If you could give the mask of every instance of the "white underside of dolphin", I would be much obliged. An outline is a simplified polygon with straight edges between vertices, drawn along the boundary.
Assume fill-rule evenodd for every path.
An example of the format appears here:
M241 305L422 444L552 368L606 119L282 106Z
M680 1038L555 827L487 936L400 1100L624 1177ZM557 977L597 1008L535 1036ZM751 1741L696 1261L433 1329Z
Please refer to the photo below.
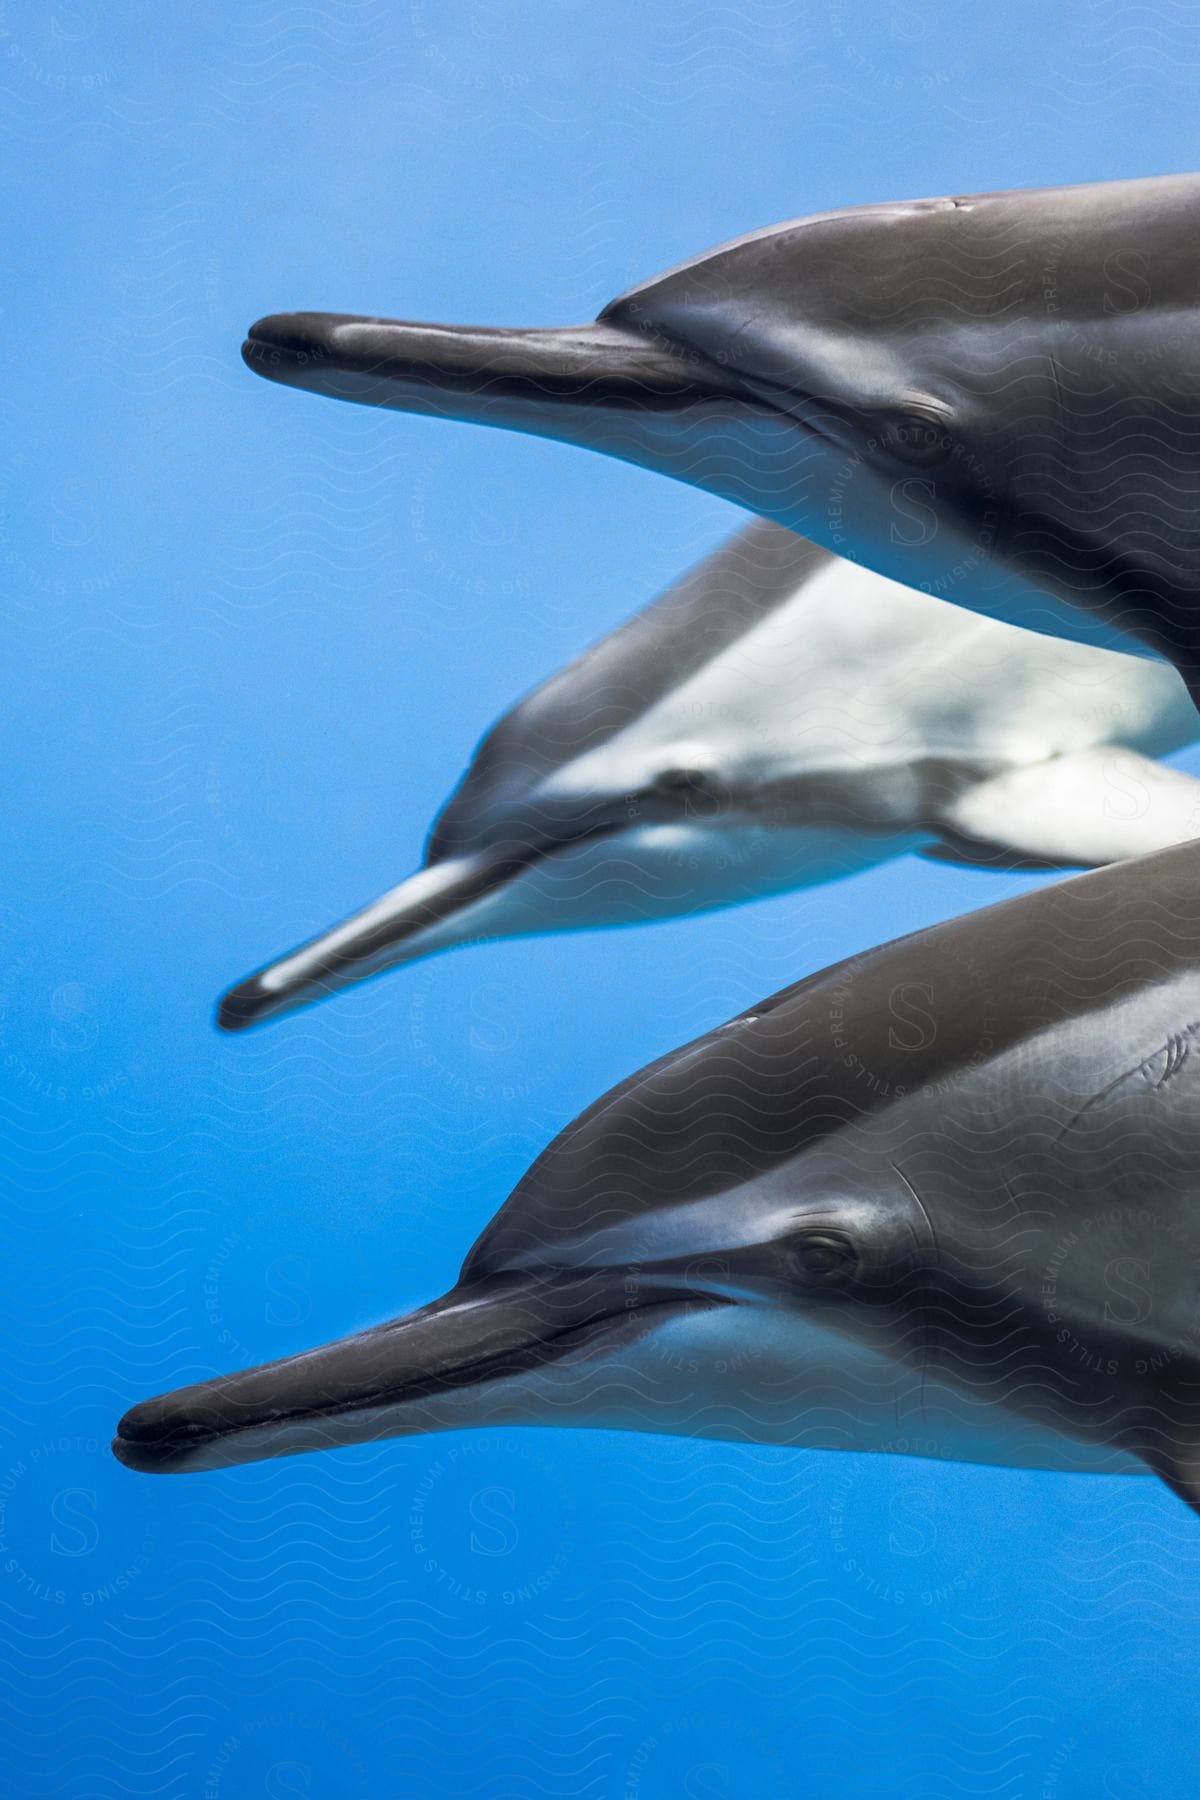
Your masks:
M379 972L468 941L659 920L834 880L916 849L969 860L1087 866L1128 859L1200 834L1200 781L1154 761L1195 738L1198 719L1179 676L1168 664L1044 636L974 614L842 560L771 523L754 521L644 610L524 699L491 730L434 830L425 867L361 911L250 977L223 998L219 1022L233 1030L304 1005Z

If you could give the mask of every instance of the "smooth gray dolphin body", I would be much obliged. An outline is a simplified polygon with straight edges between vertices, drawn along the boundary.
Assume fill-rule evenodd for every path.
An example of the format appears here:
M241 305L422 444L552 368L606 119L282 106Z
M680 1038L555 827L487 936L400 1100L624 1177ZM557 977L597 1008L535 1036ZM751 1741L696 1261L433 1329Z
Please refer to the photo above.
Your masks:
M310 313L276 315L253 326L243 352L252 368L276 380L347 399L526 430L583 444L712 490L898 580L1019 624L1099 643L1129 637L1177 664L1195 697L1200 676L1200 274L1193 243L1200 218L1200 175L859 206L763 229L690 260L612 301L594 325L546 331L459 327Z
M805 980L634 1075L583 1113L536 1161L469 1254L449 1294L401 1319L285 1361L199 1383L137 1406L122 1420L113 1450L128 1467L149 1472L194 1471L389 1437L490 1424L596 1426L833 1449L913 1451L995 1464L1104 1473L1149 1468L1200 1509L1200 845L1192 844L1058 883L870 951Z
M1168 665L1016 630L890 582L765 521L755 521L630 621L530 694L492 729L433 830L424 868L366 908L238 984L219 1003L218 1023L233 1031L289 1011L395 966L462 943L526 933L662 919L843 876L908 851L1072 865L1115 861L1200 835L1200 781L1150 761L1197 736L1196 713L1178 676Z

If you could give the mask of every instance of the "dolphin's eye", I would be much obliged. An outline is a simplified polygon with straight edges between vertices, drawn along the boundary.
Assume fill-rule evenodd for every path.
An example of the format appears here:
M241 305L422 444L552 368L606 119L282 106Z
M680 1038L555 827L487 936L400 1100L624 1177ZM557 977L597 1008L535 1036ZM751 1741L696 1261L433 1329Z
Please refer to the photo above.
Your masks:
M934 413L896 412L883 415L879 422L878 437L881 448L907 464L919 467L931 467L940 463L952 454L954 441L946 421Z
M680 807L685 816L704 818L715 817L724 809L727 798L723 783L707 771L681 767L664 770L654 779L653 790L661 796L668 797Z
M809 1230L797 1234L792 1241L793 1254L801 1271L805 1276L825 1282L833 1282L852 1274L858 1259L852 1241L839 1231Z

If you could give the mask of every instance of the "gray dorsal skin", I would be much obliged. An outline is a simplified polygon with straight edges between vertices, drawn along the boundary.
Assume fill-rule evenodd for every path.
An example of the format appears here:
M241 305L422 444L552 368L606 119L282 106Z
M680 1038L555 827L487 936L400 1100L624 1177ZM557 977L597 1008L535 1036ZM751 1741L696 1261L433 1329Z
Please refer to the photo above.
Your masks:
M525 698L493 728L433 829L424 869L346 921L241 982L221 999L218 1023L233 1031L295 1009L381 971L464 942L524 933L661 919L821 882L911 850L1007 863L1098 864L1140 854L1200 834L1200 782L1149 760L1193 739L1197 714L1170 666L1011 628L894 584L765 521L754 521L648 607Z
M122 1419L113 1449L127 1466L150 1473L200 1470L392 1436L493 1424L601 1426L834 1449L869 1449L1093 1473L1149 1468L1200 1509L1200 844L1192 844L1058 883L870 951L805 980L634 1075L581 1114L536 1161L472 1250L453 1291L410 1315L321 1349L144 1402Z
M894 578L1011 621L1099 643L1127 634L1177 664L1195 695L1200 686L1200 265L1195 254L1200 176L1184 176L883 204L815 216L762 230L706 253L620 296L589 326L540 331L460 327L310 313L277 315L254 325L243 351L251 367L275 380L351 400L532 431L586 445L713 490Z

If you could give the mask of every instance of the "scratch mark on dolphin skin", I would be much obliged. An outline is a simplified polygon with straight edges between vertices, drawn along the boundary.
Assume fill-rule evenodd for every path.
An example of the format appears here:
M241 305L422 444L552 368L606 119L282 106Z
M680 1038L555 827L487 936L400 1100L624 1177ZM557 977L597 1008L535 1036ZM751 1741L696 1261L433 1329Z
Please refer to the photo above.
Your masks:
M925 1221L935 1254L940 1256L940 1247L932 1219L916 1187L898 1163L892 1161L890 1165L909 1192Z
M1196 1025L1186 1027L1184 1033L1173 1035L1165 1047L1165 1060L1162 1072L1153 1084L1155 1088L1160 1088L1183 1068L1190 1050L1189 1035L1196 1030Z
M1085 1102L1071 1117L1056 1135L1054 1142L1059 1143L1088 1112L1099 1106L1122 1084L1140 1075L1151 1090L1159 1091L1184 1068L1188 1058L1192 1040L1200 1029L1200 1020L1188 1024L1180 1032L1174 1033L1161 1045L1135 1065L1121 1073Z

